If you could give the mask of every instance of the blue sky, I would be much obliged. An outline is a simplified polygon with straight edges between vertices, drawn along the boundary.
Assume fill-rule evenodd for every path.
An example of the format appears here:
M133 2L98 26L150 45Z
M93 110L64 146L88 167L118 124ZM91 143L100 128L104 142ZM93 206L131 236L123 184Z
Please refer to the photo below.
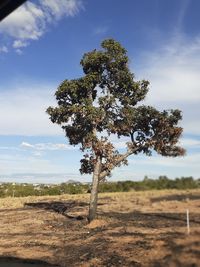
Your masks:
M183 111L183 120L180 125L184 128L184 133L180 142L187 150L187 156L179 158L165 158L155 155L151 157L135 156L129 157L129 166L117 168L113 173L111 180L141 179L146 175L155 178L161 175L166 175L171 178L186 176L200 177L200 111L199 107L200 97L199 81L200 65L200 2L196 0L105 0L37 0L28 2L19 8L0 23L0 101L1 105L0 120L0 181L60 182L70 179L76 179L82 181L89 181L92 177L79 175L79 162L81 155L78 149L70 146L61 129L50 122L45 111L49 105L55 105L54 94L57 87L62 80L79 77L83 74L79 63L83 54L95 48L99 48L101 41L107 38L113 38L119 41L127 49L130 60L130 67L135 74L137 80L143 78L150 80L151 85L145 103L155 106L159 109L178 108ZM118 140L113 137L113 141L119 149L125 145L122 139Z

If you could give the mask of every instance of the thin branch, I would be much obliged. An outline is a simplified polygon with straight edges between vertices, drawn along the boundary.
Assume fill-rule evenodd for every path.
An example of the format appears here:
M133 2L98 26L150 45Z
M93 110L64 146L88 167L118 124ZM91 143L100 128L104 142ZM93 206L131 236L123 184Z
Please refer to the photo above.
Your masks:
M105 178L110 172L112 170L121 162L127 158L129 156L133 154L138 150L139 150L139 147L133 149L129 149L126 153L121 155L115 162L115 164L112 164L112 166L110 170L107 170L100 173L99 178L101 180Z

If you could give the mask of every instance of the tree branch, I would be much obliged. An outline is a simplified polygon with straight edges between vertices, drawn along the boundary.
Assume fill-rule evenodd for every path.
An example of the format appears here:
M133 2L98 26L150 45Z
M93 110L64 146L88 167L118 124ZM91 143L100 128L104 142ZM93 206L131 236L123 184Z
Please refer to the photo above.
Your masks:
M128 151L126 153L121 155L115 162L116 163L111 165L111 169L109 170L104 171L100 173L99 178L101 180L105 178L110 172L111 171L121 162L127 158L129 156L133 154L138 150L139 150L139 147L132 149L128 149Z

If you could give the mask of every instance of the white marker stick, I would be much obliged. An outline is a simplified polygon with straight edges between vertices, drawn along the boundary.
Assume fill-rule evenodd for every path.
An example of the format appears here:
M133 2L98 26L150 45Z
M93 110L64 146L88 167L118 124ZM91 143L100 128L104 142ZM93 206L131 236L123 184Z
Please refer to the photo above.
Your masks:
M186 210L187 220L187 233L190 234L190 229L189 216L189 209Z

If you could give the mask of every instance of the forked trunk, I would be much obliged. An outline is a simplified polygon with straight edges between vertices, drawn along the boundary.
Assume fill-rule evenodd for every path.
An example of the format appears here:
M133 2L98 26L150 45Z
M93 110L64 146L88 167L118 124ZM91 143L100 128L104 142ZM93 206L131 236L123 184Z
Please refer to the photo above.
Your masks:
M88 219L90 223L94 218L95 220L97 208L98 193L99 177L101 169L101 161L99 156L95 165L93 176L92 185L91 195L90 197L89 214Z

